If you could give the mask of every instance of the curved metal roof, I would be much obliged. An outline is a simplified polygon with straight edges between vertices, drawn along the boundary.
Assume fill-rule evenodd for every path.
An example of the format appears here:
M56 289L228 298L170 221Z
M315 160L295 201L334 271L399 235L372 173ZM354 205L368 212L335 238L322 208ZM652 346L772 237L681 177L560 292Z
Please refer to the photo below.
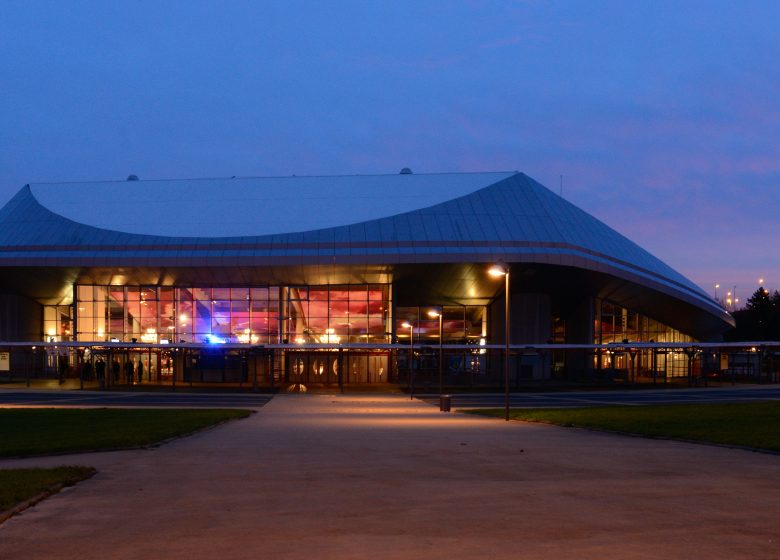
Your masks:
M171 236L121 232L106 225L112 222L104 202L96 200L110 191L113 208L137 213L143 211L144 193L163 187L178 195L170 199L151 198L155 219L166 221L185 192L198 193L200 212L190 220L196 225L210 213L225 221L232 219L228 209L241 203L233 199L228 207L215 205L221 191L237 194L227 188L235 180L201 183L196 181L134 182L74 184L25 186L0 212L0 265L81 267L144 266L252 266L338 264L383 264L487 262L500 258L510 263L539 263L576 267L612 275L685 301L730 324L732 318L700 288L642 248L522 173L465 174L328 177L274 179L264 185L274 191L283 182L288 187L282 203L267 203L265 192L242 216L257 215L257 230L276 233L234 236ZM296 198L296 193L312 192L314 184L318 193L329 192L345 206L356 192L364 198L355 211L318 219L317 213L331 214L334 208L321 205L321 196ZM301 231L297 228L337 222L341 225ZM237 231L249 231L253 224L244 219ZM74 207L94 210L84 218ZM374 202L377 208L366 209L365 199ZM254 180L248 185L258 189L263 180ZM202 198L204 184L212 196ZM200 231L213 231L209 221ZM91 226L71 218L88 219ZM400 200L392 205L396 192ZM178 227L180 218L170 221ZM54 211L61 207L66 216Z
M30 185L31 194L46 208L78 223L125 233L196 237L255 236L316 230L378 219L426 207L468 194L511 176L513 172L493 173L405 174L387 175L238 178L178 180L122 181Z

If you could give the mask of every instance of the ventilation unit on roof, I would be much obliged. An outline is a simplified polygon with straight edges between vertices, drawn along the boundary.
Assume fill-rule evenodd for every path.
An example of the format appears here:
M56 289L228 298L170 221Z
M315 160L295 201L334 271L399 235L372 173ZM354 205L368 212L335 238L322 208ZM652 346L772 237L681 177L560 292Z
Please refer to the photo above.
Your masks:
M401 169L400 174L413 174L412 170L410 168L406 167Z
M138 176L134 174L129 174L126 180L129 181L139 181L139 177Z

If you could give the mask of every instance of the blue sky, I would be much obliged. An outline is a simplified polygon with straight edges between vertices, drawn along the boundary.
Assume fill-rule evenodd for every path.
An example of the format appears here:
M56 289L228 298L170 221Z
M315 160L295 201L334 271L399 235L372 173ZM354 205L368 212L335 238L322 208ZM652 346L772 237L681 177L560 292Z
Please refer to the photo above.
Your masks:
M716 281L747 297L762 276L769 288L780 288L780 230L778 192L780 169L780 3L773 1L530 1L354 2L344 1L172 2L39 2L0 2L0 203L28 182L121 179L132 172L144 178L376 173L394 173L406 165L417 172L521 170L557 192L563 175L563 196L628 236L712 293Z

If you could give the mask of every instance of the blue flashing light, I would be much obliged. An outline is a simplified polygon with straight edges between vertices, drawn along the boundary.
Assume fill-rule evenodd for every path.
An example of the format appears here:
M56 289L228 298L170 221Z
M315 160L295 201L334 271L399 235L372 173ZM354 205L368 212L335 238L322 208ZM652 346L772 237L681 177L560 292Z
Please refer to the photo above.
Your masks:
M224 338L222 338L215 335L210 334L206 334L208 335L205 335L206 341L211 344L224 344L228 341Z

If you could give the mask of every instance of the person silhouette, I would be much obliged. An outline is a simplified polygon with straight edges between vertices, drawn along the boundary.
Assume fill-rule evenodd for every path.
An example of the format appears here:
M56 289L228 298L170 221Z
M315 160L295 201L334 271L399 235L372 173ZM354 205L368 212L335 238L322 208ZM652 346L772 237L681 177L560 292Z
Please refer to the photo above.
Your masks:
M119 360L114 359L112 363L112 378L113 383L118 383L121 369L120 365L118 361Z
M101 387L105 385L105 363L100 356L95 363L95 371L97 379Z
M125 369L126 381L129 386L133 383L133 376L134 368L132 360L128 358L125 364Z

